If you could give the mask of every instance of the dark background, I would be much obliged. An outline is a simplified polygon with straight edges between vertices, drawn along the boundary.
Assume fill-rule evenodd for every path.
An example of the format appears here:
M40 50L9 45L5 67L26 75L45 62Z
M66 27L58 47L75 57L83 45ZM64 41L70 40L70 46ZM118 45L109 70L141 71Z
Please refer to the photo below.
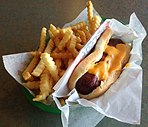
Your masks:
M50 23L55 25L61 27L66 23L74 19L86 6L86 0L0 0L0 56L4 55L9 54L30 51L34 50L38 47L39 41L41 28L44 26L48 28ZM62 126L61 122L60 115L50 114L39 109L33 106L28 102L19 85L5 70L2 62L2 58L0 57L0 127L60 127ZM147 31L148 27L148 0L92 0L95 8L101 16L109 18L115 17L114 18L128 24L129 17L131 13L136 12L136 14L144 26ZM105 118L96 126L107 127L147 127L148 123L148 77L147 79L148 71L148 67L147 63L148 61L147 50L148 46L146 43L148 42L148 38L146 38L143 43L143 61L142 66L144 71L143 74L143 87L142 104L141 121L141 125L135 125L125 124L109 118Z

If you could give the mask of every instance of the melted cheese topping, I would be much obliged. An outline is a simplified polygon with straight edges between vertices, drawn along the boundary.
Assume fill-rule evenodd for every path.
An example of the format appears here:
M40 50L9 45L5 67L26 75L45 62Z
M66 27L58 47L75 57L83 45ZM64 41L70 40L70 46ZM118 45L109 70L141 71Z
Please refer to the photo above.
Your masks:
M122 69L122 63L121 63L125 57L126 55L126 45L124 44L117 44L116 47L110 46L108 44L105 50L105 53L107 53L107 55L103 61L99 61L99 62L93 65L92 66L88 71L90 74L93 74L99 77L97 78L100 80L105 80L112 71L118 70Z
M127 68L131 67L130 66L130 63L128 63L124 66Z

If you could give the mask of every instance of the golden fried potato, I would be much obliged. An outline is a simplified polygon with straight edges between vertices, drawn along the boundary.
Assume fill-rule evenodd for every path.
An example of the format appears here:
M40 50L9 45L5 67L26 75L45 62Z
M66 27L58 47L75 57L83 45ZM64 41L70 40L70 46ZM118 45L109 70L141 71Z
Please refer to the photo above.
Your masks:
M83 22L79 22L71 26L71 29L76 30L82 29L86 27L87 26L86 22L82 21Z
M42 74L40 80L40 87L39 85L40 89L40 94L36 96L33 100L34 101L41 101L46 99L49 95L49 94L53 92L53 88L52 90L54 84L53 80L47 69L45 69Z
M75 35L72 35L69 46L67 47L69 50L73 55L75 58L78 54L78 52L75 47L76 47L77 39ZM70 56L70 58L71 58L71 57Z
M57 33L58 35L60 31L52 24L50 24L50 27L48 31L49 32L50 38L55 38L53 37L57 36Z
M91 1L92 0L89 0L87 3L87 9L88 21L90 32L91 34L92 32L92 25L93 11L93 5Z
M58 48L59 50L63 50L65 48L66 44L70 39L73 32L70 28L69 30L66 31L64 36L63 37L63 38L60 42L58 46Z
M92 34L99 28L101 21L101 17L99 16L94 16L93 18L92 25L92 29L91 34Z
M42 53L41 55L41 59L44 63L48 70L51 75L51 78L52 76L54 80L56 83L59 79L57 65L56 67L54 60L53 62L53 58L49 55L51 54L46 53Z
M39 89L39 86L40 82L38 81L31 81L33 82L29 81L25 83L23 83L23 87L24 86L31 90L38 89Z

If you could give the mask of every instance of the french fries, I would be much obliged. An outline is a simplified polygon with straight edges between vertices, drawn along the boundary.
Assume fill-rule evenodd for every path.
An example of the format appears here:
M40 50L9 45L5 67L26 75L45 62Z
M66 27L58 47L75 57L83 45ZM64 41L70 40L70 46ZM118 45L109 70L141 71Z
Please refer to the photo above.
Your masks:
M58 80L59 79L57 65L56 67L54 60L53 62L53 58L49 55L51 54L46 53L42 53L41 55L41 59L45 65L50 74L56 83Z
M28 66L24 71L22 74L23 78L27 81L31 81L34 80L33 75L32 77L31 73L38 63L39 61L39 55L35 55L34 57ZM40 45L38 51L39 52L43 52L45 48L46 44L46 29L47 28L43 27L41 33L40 41Z
M53 92L53 89L52 89L54 82L51 76L50 75L48 70L46 69L45 69L42 74L41 76L40 83L40 94L36 96L33 100L34 101L38 101L45 100L48 95Z
M93 11L93 5L91 1L92 0L90 0L87 2L87 6L88 18L88 22L91 35L92 34L99 28L101 21L101 17L99 16L94 16Z
M22 74L22 76L26 82L25 81L24 86L31 90L35 90L37 89L40 91L38 95L35 95L35 97L32 101L44 101L53 91L54 93L53 87L64 74L66 70L72 63L79 53L79 52L84 46L91 37L94 32L98 29L100 25L101 19L99 16L94 16L93 11L93 5L90 0L87 3L88 20L88 24L87 25L87 21L82 21L65 28L61 28L57 27L52 24L50 24L49 29L48 29L44 27L42 28L41 33L40 42L38 50L32 52L33 58L29 65L26 68ZM47 34L49 34L49 40L47 43Z

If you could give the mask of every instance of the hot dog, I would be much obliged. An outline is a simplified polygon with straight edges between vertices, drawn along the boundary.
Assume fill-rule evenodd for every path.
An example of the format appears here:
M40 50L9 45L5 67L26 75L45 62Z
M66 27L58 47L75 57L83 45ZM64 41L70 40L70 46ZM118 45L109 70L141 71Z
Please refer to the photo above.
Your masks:
M80 62L74 70L68 82L68 86L70 90L74 89L75 88L81 98L90 99L97 97L98 97L106 92L109 88L119 77L125 64L128 62L130 55L131 46L128 44L119 39L114 38L113 40L112 36L112 32L110 28L107 28L98 40L94 49L89 55Z

